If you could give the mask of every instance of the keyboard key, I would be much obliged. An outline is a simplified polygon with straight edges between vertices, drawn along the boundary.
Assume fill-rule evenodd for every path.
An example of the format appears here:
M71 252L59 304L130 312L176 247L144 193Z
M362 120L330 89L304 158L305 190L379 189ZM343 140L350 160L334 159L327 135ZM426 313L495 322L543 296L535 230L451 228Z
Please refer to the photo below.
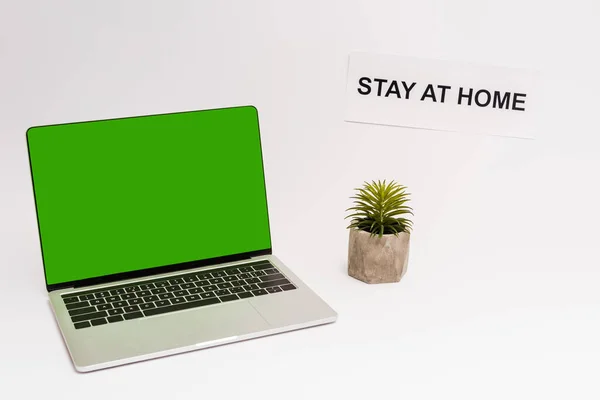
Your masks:
M189 289L194 288L196 287L194 283L185 283L180 285L182 289Z
M240 273L239 269L235 268L231 269L228 269L226 272L227 275L236 275Z
M252 277L257 277L264 276L267 274L263 271L255 271L248 274Z
M141 305L140 304L140 309L142 310L151 309L149 308L154 308L157 306L153 303L146 303Z
M177 297L181 297L189 294L187 290L181 290L173 292L173 294Z
M216 278L223 277L227 275L225 271L221 270L219 271L214 271L212 272L212 276Z
M163 300L166 299L174 298L175 297L173 293L162 293L164 294L160 294L158 297Z
M194 288L187 291L191 294L195 294L203 292L203 289L201 288Z
M151 290L151 293L154 294L158 294L165 293L167 292L165 288L159 288Z
M278 286L287 284L291 283L286 279L281 279L279 280L270 281L259 283L258 285L259 287L264 288L274 286Z
M261 277L259 279L264 282L267 281L280 279L285 278L284 275L278 273L276 274L272 274Z
M224 282L226 283L222 283L217 285L219 289L224 289L232 287L232 284L228 282Z
M179 290L181 290L181 287L179 285L175 285L173 286L169 286L165 288L167 291L172 292Z
M260 290L256 290L252 291L252 294L255 296L265 295L269 293L267 291L263 289L258 289Z
M119 308L127 306L129 304L125 301L120 301L116 302L113 302L112 305L115 308Z
M153 283L150 283L146 284L140 284L139 286L141 290L149 290L155 288L155 285Z
M94 319L105 317L107 316L107 312L105 311L101 311L97 312L91 313L81 315L73 316L71 318L73 322L79 322Z
M89 301L90 305L95 305L104 304L107 302L104 299L101 298L92 300Z
M92 326L91 325L89 321L82 321L84 322L75 323L74 325L75 329L80 329L88 327Z
M201 280L207 280L212 278L212 275L209 273L205 273L201 274L198 274L197 277Z
M257 265L252 266L255 271L268 269L272 268L272 265L268 263L265 264Z
M123 321L124 320L123 316L119 315L114 315L116 316L111 316L107 317L108 322L112 323L117 322Z
M92 326L96 326L100 325L107 324L107 322L105 318L98 318L100 319L95 319L91 320L91 322Z
M253 270L254 269L250 266L242 266L244 267L239 267L239 270L243 273L252 272Z
M230 292L226 289L222 290L218 290L214 292L217 296L224 296L230 294Z
M91 313L97 311L95 307L87 307L83 308L80 308L68 311L70 316L79 315Z
M242 273L238 275L237 274L238 279L244 279L251 278L251 276L247 273Z
M127 313L123 315L125 320L129 320L143 317L144 316L141 312L137 311L139 312Z
M131 287L126 287L125 290L127 293L132 293L140 290L138 286L129 286Z
M191 275L183 278L184 282L193 282L198 280L199 278L195 275Z
M109 291L105 291L97 293L95 295L96 298L102 298L109 297L111 295Z
M196 286L198 287L202 287L205 286L210 285L210 282L207 280L202 280L198 282L196 282Z
M102 304L97 306L97 310L101 311L103 310L107 310L112 308L112 306L109 302L108 304Z
M125 294L126 293L124 289L122 288L121 288L114 290L110 290L111 295L116 296L114 295L118 295Z
M281 288L282 289L285 291L296 289L296 287L292 284L288 284L286 285L282 285Z
M259 289L259 287L255 284L250 284L252 285L247 285L243 287L246 291L250 291Z
M131 306L123 307L125 313L129 313L133 312L138 311L140 310L138 306L137 305Z
M276 286L272 287L270 287L266 288L267 292L272 293L282 292L282 289L280 287Z
M122 300L126 300L133 299L137 297L135 293L128 293L121 296Z
M215 285L211 285L203 287L203 290L206 291L213 291L218 289L219 288Z
M246 282L243 280L239 280L230 282L231 283L233 287L237 287L246 285Z
M213 278L215 279L211 279L208 281L212 284L216 284L225 282L223 278Z
M79 298L77 296L73 296L75 297L63 298L63 302L66 304L75 303L79 302Z
M279 273L279 271L273 268L268 269L264 270L264 272L268 275Z
M178 285L184 282L183 279L179 278L173 278L175 279L170 279L169 282L171 285Z
M122 308L115 308L107 310L108 315L110 316L117 315L125 313L124 312Z
M88 295L83 295L79 296L79 298L81 301L92 300L96 297L92 294L86 294Z
M260 280L259 278L250 278L246 279L246 281L249 285L250 284L256 283L260 282Z
M89 307L90 305L91 304L87 301L82 301L82 302L66 304L66 306L67 310L71 310L79 308Z
M115 296L111 296L106 298L106 301L109 302L113 302L121 300L121 297L117 295Z
M244 289L241 287L234 287L229 289L229 291L232 293L237 293L244 292Z
M250 292L242 292L237 294L239 298L246 298L253 297L253 294Z
M222 302L226 302L230 301L237 300L239 299L237 295L233 294L229 295L228 295L220 297L219 298Z
M186 301L184 297L177 297L173 299L171 299L171 303L174 304L184 303Z
M188 309L220 303L219 299L215 297L210 299L187 302L166 307L153 309L144 311L144 314L147 316L159 315L160 314Z
M186 296L186 300L189 301L194 301L199 300L201 299L200 295L194 294L196 295L192 295Z
M144 300L141 298L136 298L128 301L129 305L136 305L144 303Z
M143 298L144 302L148 303L151 302L157 301L159 300L159 296L155 295L153 295Z
M226 276L223 278L225 282L237 281L237 277L232 275L228 276Z
M151 295L151 292L148 290L143 290L139 292L137 292L137 296L140 297L145 297Z
M162 281L158 282L154 283L154 284L156 287L157 288L165 287L166 286L170 286L170 283L167 281Z
M171 305L170 301L168 300L160 300L162 301L158 301L155 303L157 307L162 307L166 306Z
M204 292L199 295L203 298L202 299L214 298L217 296L212 292Z

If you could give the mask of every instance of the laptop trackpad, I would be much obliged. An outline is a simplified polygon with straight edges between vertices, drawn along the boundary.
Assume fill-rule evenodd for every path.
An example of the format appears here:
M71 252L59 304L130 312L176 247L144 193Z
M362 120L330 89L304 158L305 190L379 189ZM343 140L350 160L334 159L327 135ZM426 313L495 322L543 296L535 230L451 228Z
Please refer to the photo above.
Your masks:
M267 296L255 297L249 300L252 305L269 324L275 327L303 324L324 319L331 318L335 313L318 297L310 292L297 290L281 293L277 293Z
M229 336L241 336L246 334L264 330L269 328L268 324L262 316L252 307L246 302L231 302L212 307L208 307L204 309L200 308L197 313L193 312L186 316L185 313L179 313L172 315L181 317L180 326L188 326L189 334L197 338L197 340L211 340L225 338Z
M267 329L269 326L262 316L246 302L232 302L204 308L200 308L196 311L177 313L166 315L165 321L149 319L145 322L156 322L156 328L161 330L161 337L179 337L179 343L189 343L194 341L198 344L204 342L236 336L240 336L250 333Z

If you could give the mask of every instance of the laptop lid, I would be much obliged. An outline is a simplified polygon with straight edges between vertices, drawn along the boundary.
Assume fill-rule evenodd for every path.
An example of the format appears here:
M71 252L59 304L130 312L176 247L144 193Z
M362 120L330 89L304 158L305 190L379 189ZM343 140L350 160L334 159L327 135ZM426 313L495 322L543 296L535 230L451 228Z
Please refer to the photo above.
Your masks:
M127 279L271 253L271 242L257 110L251 106L31 127L26 133L47 290Z

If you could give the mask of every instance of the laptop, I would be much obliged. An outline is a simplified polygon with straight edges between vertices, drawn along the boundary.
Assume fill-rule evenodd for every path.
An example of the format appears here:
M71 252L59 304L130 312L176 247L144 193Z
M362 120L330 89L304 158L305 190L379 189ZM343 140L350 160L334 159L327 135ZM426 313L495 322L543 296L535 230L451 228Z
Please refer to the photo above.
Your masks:
M257 110L251 106L237 107L31 127L26 134L46 285L52 309L76 370L85 372L333 322L338 314L273 254Z

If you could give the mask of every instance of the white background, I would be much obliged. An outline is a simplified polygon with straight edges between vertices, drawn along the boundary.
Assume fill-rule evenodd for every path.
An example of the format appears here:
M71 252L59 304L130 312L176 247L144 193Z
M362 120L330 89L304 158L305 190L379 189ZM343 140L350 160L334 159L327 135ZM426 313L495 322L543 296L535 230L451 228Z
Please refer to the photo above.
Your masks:
M543 1L343 1L204 1L0 2L0 398L28 398L33 394L53 398L300 398L513 399L549 398L598 399L597 375L600 350L600 264L596 253L600 222L598 101L600 64L597 53L600 7L596 1L547 2ZM275 253L340 313L335 324L83 375L74 372L49 308L45 292L24 135L30 125L249 104L259 107ZM347 59L350 51L367 51L537 69L543 72L542 93L545 103L542 137L534 141L343 122ZM352 189L366 179L394 178L410 188L416 212L409 271L400 284L369 286L346 276L347 233L343 219Z

